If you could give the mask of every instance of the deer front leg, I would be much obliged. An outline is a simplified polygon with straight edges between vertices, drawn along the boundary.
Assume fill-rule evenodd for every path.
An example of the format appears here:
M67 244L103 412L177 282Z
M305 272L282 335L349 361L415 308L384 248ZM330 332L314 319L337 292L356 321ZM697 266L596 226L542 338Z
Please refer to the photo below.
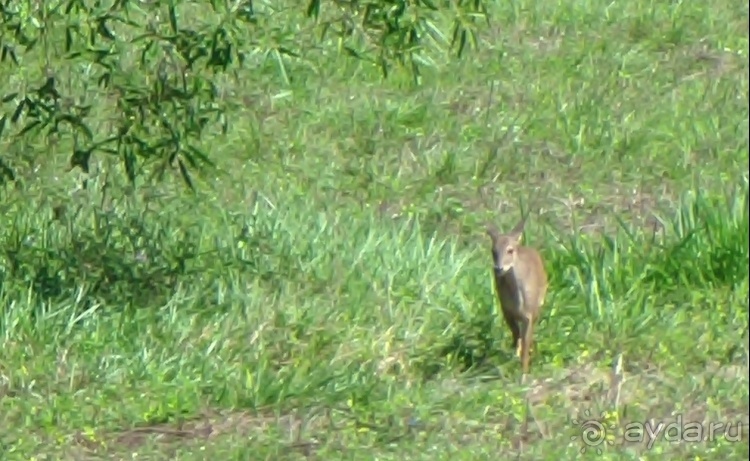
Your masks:
M534 327L532 319L525 317L521 323L521 331L522 335L521 342L520 353L522 369L524 375L528 374L530 358L530 351L533 340L533 331Z
M522 335L519 323L517 319L503 310L503 315L505 322L511 331L513 346L516 352L516 355L520 357L520 353L521 341Z

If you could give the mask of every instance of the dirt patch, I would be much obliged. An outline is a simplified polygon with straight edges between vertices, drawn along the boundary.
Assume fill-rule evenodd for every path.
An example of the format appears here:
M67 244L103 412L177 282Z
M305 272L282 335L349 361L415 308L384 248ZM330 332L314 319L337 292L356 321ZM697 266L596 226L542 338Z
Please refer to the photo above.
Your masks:
M570 429L594 427L607 433L609 445L642 453L650 449L657 439L684 432L685 439L671 444L669 450L675 453L687 453L690 449L690 433L715 440L723 437L726 441L733 442L747 439L750 416L747 402L734 401L729 398L717 401L716 395L725 391L736 390L748 384L748 365L730 365L708 364L704 374L690 377L665 375L655 366L647 366L635 373L630 374L620 365L607 371L589 364L562 371L558 375L531 383L527 398L530 405L532 424L527 426L543 439ZM570 419L566 421L549 417L543 409L552 402L556 409L568 408ZM579 436L574 432L571 438Z
M713 80L737 74L740 78L743 71L746 79L747 66L747 62L737 51L713 49L703 42L683 49L673 59L674 71L683 75L682 80L691 80L701 78L707 78Z
M717 437L746 439L749 419L747 402L716 399L722 392L748 385L748 364L727 365L709 364L702 375L690 377L665 375L655 365L624 366L620 363L610 369L585 362L575 367L550 371L546 377L532 380L526 384L527 416L525 422L499 410L483 414L463 414L458 418L447 409L434 409L436 413L427 420L420 420L411 408L398 409L385 417L363 420L348 409L322 407L294 410L281 414L244 411L212 411L190 420L177 423L162 423L99 434L76 433L69 437L70 459L90 459L97 456L148 452L168 456L182 450L224 445L233 439L259 447L272 447L275 452L307 459L323 456L319 450L347 452L352 446L407 444L429 444L432 439L449 437L454 446L496 447L499 453L513 454L534 449L535 444L551 444L572 447L584 426L599 425L611 438L612 446L644 453L655 442L637 435L635 430L649 423L663 431L671 422L682 428L699 427ZM461 380L446 382L444 391L450 394L464 393L469 400L472 392L484 392L482 388L470 389ZM686 453L689 447L688 443L667 448L672 453ZM503 377L504 384L491 383L511 389L515 384Z
M133 454L145 450L166 454L175 452L180 447L209 445L228 436L254 441L261 441L271 432L275 435L285 434L283 439L287 440L286 449L290 451L298 451L310 455L317 444L315 440L307 440L302 437L305 432L318 432L322 429L316 425L320 420L307 414L308 418L294 412L287 415L274 416L259 414L247 411L210 411L189 420L179 422L144 425L99 434L77 432L69 437L69 452L76 459L83 459L104 454Z

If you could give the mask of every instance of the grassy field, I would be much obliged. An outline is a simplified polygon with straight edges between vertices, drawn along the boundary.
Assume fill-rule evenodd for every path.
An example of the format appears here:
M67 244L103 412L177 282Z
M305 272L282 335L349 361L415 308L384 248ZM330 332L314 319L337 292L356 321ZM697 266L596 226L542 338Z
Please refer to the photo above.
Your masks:
M381 80L379 70L322 47L288 63L289 83L271 61L223 84L238 102L229 134L204 139L217 168L198 179L195 196L183 191L179 176L126 193L125 179L108 177L115 192L104 199L95 187L76 191L80 173L63 170L69 151L37 157L36 164L16 162L22 180L2 190L0 233L0 452L6 460L67 460L112 459L171 460L235 459L260 460L539 460L748 459L748 205L748 10L741 2L615 2L568 0L548 3L520 0L491 6L492 23L479 34L479 49L461 59L437 55L418 88L405 71ZM531 213L524 240L542 251L550 278L550 292L537 332L530 379L524 384L493 294L487 222L509 229L525 212ZM271 22L285 31L308 27L296 9L277 13ZM679 424L683 440L664 430L650 442L645 424ZM13 90L12 68L0 70L2 94ZM103 170L115 166L102 160L89 183L102 186ZM705 441L695 441L695 422L715 432ZM39 72L39 63L24 63L23 72ZM600 424L607 434L585 431Z

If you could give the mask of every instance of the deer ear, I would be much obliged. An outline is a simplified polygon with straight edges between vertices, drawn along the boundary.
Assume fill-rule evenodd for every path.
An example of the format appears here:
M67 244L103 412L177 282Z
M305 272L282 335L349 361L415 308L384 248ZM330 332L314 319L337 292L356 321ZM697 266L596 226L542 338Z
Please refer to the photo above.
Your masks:
M522 239L524 227L527 220L528 215L522 218L516 225L510 233L510 234L516 242L520 243Z
M488 224L485 228L485 233L490 237L493 242L497 241L499 235L497 230L492 226Z

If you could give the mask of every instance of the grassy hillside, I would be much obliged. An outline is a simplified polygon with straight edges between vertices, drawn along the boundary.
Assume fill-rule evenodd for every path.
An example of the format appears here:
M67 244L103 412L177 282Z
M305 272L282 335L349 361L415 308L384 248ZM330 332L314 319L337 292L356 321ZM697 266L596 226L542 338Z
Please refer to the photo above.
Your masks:
M42 141L22 146L0 139L20 178L0 192L0 449L8 460L168 459L331 460L575 460L584 455L601 460L680 459L742 459L748 456L748 122L748 6L726 0L710 4L519 0L490 6L491 25L479 30L479 49L460 58L436 53L426 56L420 87L406 71L395 71L384 81L378 68L336 53L333 42L310 48L301 59L288 59L283 73L273 60L250 60L236 78L216 77L233 107L228 134L213 133L200 141L217 166L196 180L197 193L185 193L178 172L158 186L129 187L113 161L100 156L83 190L80 172L65 170L70 151L64 140L51 152ZM487 221L508 229L528 211L526 242L541 249L550 277L550 293L536 336L531 378L524 386L492 289ZM312 44L308 21L294 8L273 13L258 29ZM38 78L51 57L27 54L19 69L0 68L0 93L18 92L23 79ZM674 421L684 432L680 441L638 435ZM72 91L85 87L86 73L74 70L61 77ZM690 438L696 422L706 430L706 442ZM97 104L95 117L106 121L110 105Z

